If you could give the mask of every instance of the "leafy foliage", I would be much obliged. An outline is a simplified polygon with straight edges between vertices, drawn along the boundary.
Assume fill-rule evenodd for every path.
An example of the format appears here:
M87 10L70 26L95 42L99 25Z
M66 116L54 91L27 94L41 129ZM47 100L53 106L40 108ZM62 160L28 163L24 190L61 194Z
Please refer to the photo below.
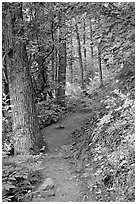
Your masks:
M62 115L63 116L67 111L67 109L56 104L51 101L48 102L44 101L43 102L37 103L37 108L39 123L41 128L45 127L52 124L52 123L56 123Z
M116 85L111 84L111 89L109 84L110 91L109 89L106 93L106 89L101 91L103 97L102 98L100 105L97 110L92 112L90 117L85 122L81 128L73 132L71 141L70 145L71 153L70 155L71 161L77 165L82 162L83 168L80 172L80 177L87 185L89 190L86 194L86 201L103 201L107 202L134 201L135 197L135 134L134 125L135 105L133 97L133 90L127 93L125 90L123 94L119 89L115 89ZM92 96L92 106L94 102L95 104L94 111L97 103L97 97L95 94L94 99ZM126 78L130 79L130 76Z
M3 158L3 162L2 179L2 184L3 182L2 189L2 198L3 202L20 202L31 201L32 193L32 191L34 191L39 183L41 182L42 177L39 171L39 165L35 166L35 170L29 166L34 167L34 160L36 164L36 160L40 159L40 155L38 158L32 157L29 156L28 158L27 155L24 159L22 158L15 158L13 162L12 159L7 158ZM26 164L29 163L29 165Z

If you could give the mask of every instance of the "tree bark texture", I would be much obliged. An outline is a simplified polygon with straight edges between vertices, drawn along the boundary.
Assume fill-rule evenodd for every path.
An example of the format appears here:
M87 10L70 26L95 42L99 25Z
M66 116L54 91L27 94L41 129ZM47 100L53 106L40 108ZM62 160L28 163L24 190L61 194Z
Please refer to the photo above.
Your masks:
M34 101L33 92L32 81L29 68L25 44L21 38L23 34L18 35L19 31L15 31L15 22L17 27L19 23L23 22L22 9L22 3L9 3L8 6L6 18L6 31L5 36L6 42L6 49L8 52L6 59L9 78L9 87L12 107L13 121L13 135L15 142L14 146L15 150L15 154L28 154L31 152L38 153L41 147L46 144L43 139L38 123Z

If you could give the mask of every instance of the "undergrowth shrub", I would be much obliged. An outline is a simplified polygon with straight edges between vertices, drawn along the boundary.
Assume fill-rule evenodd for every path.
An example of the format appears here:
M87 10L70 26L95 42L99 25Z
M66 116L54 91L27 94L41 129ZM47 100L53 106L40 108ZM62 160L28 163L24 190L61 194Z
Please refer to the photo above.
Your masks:
M73 111L75 106L74 100L73 99L73 103L71 99L72 98L66 97L66 105L67 106L63 107L52 100L50 101L43 101L36 104L36 107L38 115L39 123L41 128L43 128L54 123L58 122L59 119L63 117L68 113Z
M21 159L20 163L12 162L8 159L4 158L3 160L2 177L2 201L5 202L24 202L28 194L30 194L35 190L38 185L42 180L42 177L39 170L37 170L37 167L33 168L33 163L28 161L27 162L22 159ZM28 165L28 162L31 167L32 165L32 168L31 169ZM21 164L25 163L24 164L24 165Z
M134 88L134 83L131 81L128 85L129 89L119 89L119 82L117 87L110 87L110 91L102 91L103 96L100 104L100 108L96 112L94 111L92 112L90 117L83 125L83 126L72 134L72 152L71 156L73 161L76 163L81 160L83 163L85 168L85 172L82 176L87 178L87 185L89 189L88 196L92 201L117 202L125 201L127 202L135 200L135 130L134 125L135 117L134 119L135 113ZM128 75L127 78L128 81Z

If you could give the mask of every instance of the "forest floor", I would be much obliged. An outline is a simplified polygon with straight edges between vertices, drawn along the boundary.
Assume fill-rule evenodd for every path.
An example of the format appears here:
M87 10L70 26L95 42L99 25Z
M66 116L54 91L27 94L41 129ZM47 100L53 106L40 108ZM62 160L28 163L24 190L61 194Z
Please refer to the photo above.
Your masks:
M54 182L54 188L51 189L53 190L47 191L50 193L45 193L46 201L59 202L67 202L71 201L75 202L77 201L81 201L82 197L80 195L81 190L81 186L80 182L77 178L76 174L74 173L74 169L67 159L67 155L69 158L69 151L67 151L67 147L66 143L70 138L72 132L73 132L80 127L81 127L81 124L84 120L86 118L90 115L90 111L87 113L81 112L82 109L78 110L80 108L78 108L76 112L71 114L64 118L62 120L55 124L47 127L43 130L43 134L45 135L46 140L48 144L49 152L51 152L42 157L42 164L43 168L42 173L43 177L48 178L46 177L51 178ZM33 200L35 201L39 201L42 199L37 197ZM43 191L41 195L44 195ZM40 196L41 192L39 192ZM46 195L48 194L49 196Z
M13 201L34 202L83 202L87 201L106 202L110 202L135 201L135 142L134 119L135 112L134 97L134 80L127 82L129 74L128 72L123 82L115 81L111 83L106 83L106 85L94 91L91 95L80 97L74 100L76 105L74 111L58 121L58 122L47 127L42 130L46 143L47 141L48 150L46 153L42 153L38 155L19 156L15 157L5 158L3 163L7 181L6 186L6 191L3 187L3 194L5 194L5 199L7 199L7 188L10 193L8 199L11 197ZM128 86L129 91L125 91L125 86ZM123 94L119 89L121 85ZM11 179L12 183L8 181Z
M41 173L44 181L44 176L45 178L45 185L43 181L43 185L42 190L40 186L36 191L36 195L34 196L32 201L37 202L44 202L44 198L46 202L70 202L68 201L76 202L80 202L84 201L86 192L84 192L86 189L82 180L79 179L79 175L83 168L83 165L81 161L76 162L72 159L71 161L71 151L73 148L71 145L71 135L81 128L82 124L89 118L93 109L101 109L101 105L99 97L95 95L94 99L85 98L76 100L76 105L74 113L72 113L63 118L58 122L43 129L43 134L47 143L49 153L42 155L42 169ZM48 191L43 189L46 188L49 182L53 183L53 185L49 186ZM51 180L46 180L47 178Z
M38 201L67 202L71 201L76 202L93 201L134 201L134 173L135 169L134 150L134 105L133 100L128 99L128 95L115 92L114 90L118 88L117 83L109 83L103 87L95 91L92 96L88 97L79 98L76 102L75 112L62 119L57 123L43 129L43 133L48 144L49 152L43 155L41 160L43 181L42 185L36 189L36 198L34 195L32 201ZM131 98L133 92L131 91Z

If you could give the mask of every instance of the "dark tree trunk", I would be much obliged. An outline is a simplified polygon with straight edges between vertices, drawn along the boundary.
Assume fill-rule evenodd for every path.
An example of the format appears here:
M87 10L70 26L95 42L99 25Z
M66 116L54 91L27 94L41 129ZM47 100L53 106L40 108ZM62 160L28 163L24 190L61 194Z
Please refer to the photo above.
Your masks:
M47 88L48 84L48 80L47 69L48 69L45 65L45 59L44 61L43 57L39 57L38 62L37 60L38 64L39 74L38 76L37 85L39 92L39 96L42 92L44 95L45 100L47 96L46 92L44 92L44 89Z
M9 89L9 82L7 72L6 63L5 61L4 67L2 71L2 98L4 95L4 102L2 99L2 116L5 117L9 115L8 112L8 110L11 110L10 96Z
M62 42L62 45L59 51L59 62L58 77L58 82L59 86L57 95L57 99L58 103L64 106L65 104L64 105L65 101L65 93L66 77L66 42Z
M100 82L100 86L103 86L103 82L102 71L101 58L101 44L102 43L98 44L98 56L99 70Z
M90 43L91 55L91 59L93 63L93 48L92 44L93 36L92 24L91 19L89 19L90 33Z
M84 89L84 79L83 66L82 60L81 47L80 38L78 28L78 26L76 22L75 27L77 40L78 46L78 51L79 61L81 73L81 88Z
M55 82L57 82L58 76L58 52L56 48L55 50Z
M13 133L15 142L14 146L15 150L15 154L28 154L32 152L34 153L38 153L41 147L46 144L43 139L43 137L39 127L36 112L34 101L32 82L28 62L25 44L21 39L23 36L23 31L19 33L18 27L18 23L23 23L22 7L22 3L8 3L8 6L6 16L6 30L5 34L6 44L6 50L8 50L8 54L6 58L8 72L9 80L9 87L11 99L13 119ZM18 41L17 34L20 39ZM16 25L16 31L15 28L15 23ZM13 9L14 6L14 11Z
M85 18L82 20L84 20L83 25L83 37L84 51L84 70L86 70L86 33L85 28L86 30Z
M71 31L71 36L70 49L70 53L71 51L70 56L70 83L73 84L73 41L72 32L72 28Z
M54 71L55 71L54 64L54 60L55 52L53 52L52 55L51 59L52 71L52 80L54 83L54 74L55 76Z
M66 51L66 36L64 36L65 34L66 29L65 28L65 18L64 18L62 23L62 27L60 28L59 39L59 46L60 44L59 53L59 60L58 77L58 84L59 86L57 92L57 102L63 106L65 106L65 94L66 78L66 54L67 56Z
M57 103L57 94L58 86L57 88L58 84L58 51L56 47L55 52L55 80L54 78L55 82L55 100Z
M3 90L2 90L5 95L6 93L6 97L7 105L11 106L9 105L11 105L10 102L10 98L9 87L9 83L7 71L6 61L6 57L5 60L5 62L3 70L2 74L3 73L2 78L3 88L2 86Z

